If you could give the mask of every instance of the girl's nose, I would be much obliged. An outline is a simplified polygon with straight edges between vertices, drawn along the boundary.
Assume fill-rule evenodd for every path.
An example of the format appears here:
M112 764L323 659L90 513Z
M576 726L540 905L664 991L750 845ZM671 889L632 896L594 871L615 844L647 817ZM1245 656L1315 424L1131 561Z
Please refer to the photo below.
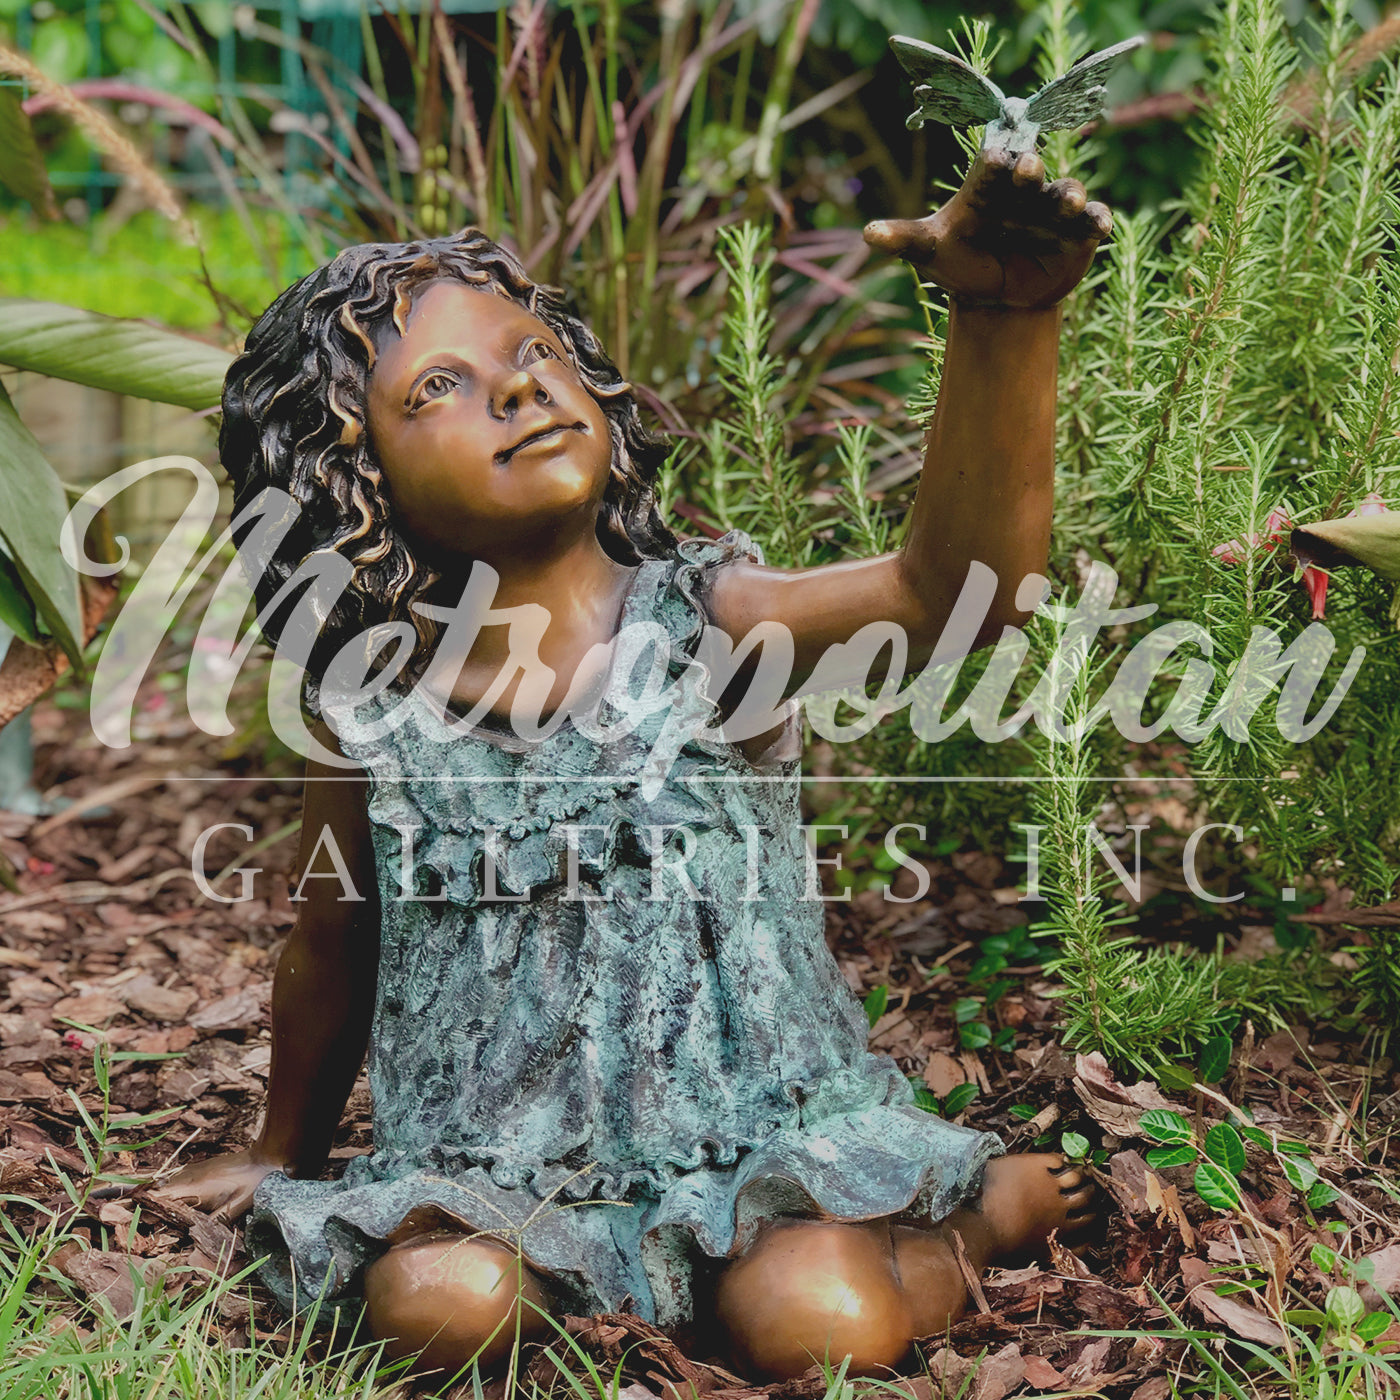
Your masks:
M496 418L506 420L514 416L524 402L532 401L542 404L549 404L551 400L547 390L526 367L504 374L493 388L490 403L491 414Z

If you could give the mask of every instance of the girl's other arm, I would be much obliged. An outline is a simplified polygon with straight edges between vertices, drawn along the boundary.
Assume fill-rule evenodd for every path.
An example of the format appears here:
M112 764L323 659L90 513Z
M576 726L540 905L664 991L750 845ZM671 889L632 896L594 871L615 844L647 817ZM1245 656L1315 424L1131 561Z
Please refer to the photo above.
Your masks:
M868 243L905 258L952 294L949 330L935 417L926 439L923 470L902 550L892 554L805 570L780 570L739 562L717 573L709 603L714 621L737 641L761 621L780 621L793 633L796 659L791 691L799 689L826 649L871 622L895 622L905 629L912 665L930 659L974 560L992 568L997 582L991 605L972 646L986 645L1028 615L1015 604L1021 581L1045 568L1050 536L1060 301L1081 279L1112 220L1105 206L1086 203L1083 187L1072 180L1045 183L1042 161L1031 153L1015 163L979 157L963 186L941 210L923 221L876 221L865 230Z
M249 1148L185 1168L160 1189L161 1193L234 1218L248 1211L256 1185L271 1171L284 1170L294 1176L312 1176L321 1169L365 1054L374 1008L379 948L380 907L366 805L367 783L362 771L331 768L308 761L296 877L304 898L295 926L279 959L272 992L272 1053L266 1114L259 1135ZM348 892L334 871L330 842L340 852L360 902L341 899ZM319 722L315 736L328 747L339 752L333 732Z

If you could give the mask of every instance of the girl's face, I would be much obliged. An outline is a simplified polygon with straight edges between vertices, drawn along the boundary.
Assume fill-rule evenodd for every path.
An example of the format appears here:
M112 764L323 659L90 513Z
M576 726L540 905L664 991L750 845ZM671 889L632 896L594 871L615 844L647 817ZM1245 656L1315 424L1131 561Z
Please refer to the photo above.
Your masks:
M563 344L542 322L509 298L450 279L429 284L415 296L402 337L391 329L383 334L367 393L367 420L373 448L389 488L396 525L439 566L461 557L486 561L559 539L570 523L593 530L609 475L612 443L605 415L569 361Z

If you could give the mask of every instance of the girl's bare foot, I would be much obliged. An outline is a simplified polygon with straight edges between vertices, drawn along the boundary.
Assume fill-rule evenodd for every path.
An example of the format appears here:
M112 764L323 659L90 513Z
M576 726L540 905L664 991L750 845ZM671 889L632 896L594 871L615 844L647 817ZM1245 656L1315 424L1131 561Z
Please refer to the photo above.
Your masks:
M852 1375L898 1366L914 1338L940 1333L965 1311L969 1292L964 1269L979 1276L991 1261L1038 1250L1054 1230L1068 1235L1091 1222L1094 1188L1083 1171L1056 1154L1025 1154L995 1159L987 1166L982 1195L933 1229L880 1220L859 1224L811 1221L778 1222L767 1229L751 1249L721 1273L715 1312L729 1351L743 1371L775 1380L799 1374L815 1361L852 1356Z
M1092 1204L1097 1189L1085 1171L1057 1153L1009 1155L991 1160L986 1170L982 1193L974 1209L988 1226L990 1253L986 1261L1035 1251L1044 1245L1053 1231L1065 1236L1081 1230L1093 1220Z
M1069 1236L1092 1222L1095 1187L1083 1171L1057 1154L1022 1154L992 1159L986 1170L982 1193L973 1204L960 1209L933 1230L899 1225L892 1230L897 1266L917 1337L940 1333L964 1312L969 1294L960 1254L965 1259L968 1272L979 1277L990 1263L1039 1251L1054 1230Z

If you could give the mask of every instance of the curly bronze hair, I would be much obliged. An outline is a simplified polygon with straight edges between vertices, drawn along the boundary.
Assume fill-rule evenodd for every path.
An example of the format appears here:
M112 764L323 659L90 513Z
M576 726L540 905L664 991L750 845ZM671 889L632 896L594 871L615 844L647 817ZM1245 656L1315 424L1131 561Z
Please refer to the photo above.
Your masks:
M322 626L311 655L305 698L317 710L319 670L353 637L387 623L408 621L419 640L402 680L412 682L426 664L438 626L414 610L438 578L394 529L390 497L366 430L366 397L377 337L392 323L402 334L414 294L428 283L448 278L493 289L525 308L559 336L581 378L604 412L612 440L612 465L596 530L607 554L625 565L668 555L677 542L658 511L653 484L670 448L666 439L643 426L634 394L587 325L567 311L561 291L532 282L515 256L473 228L450 237L399 244L366 244L349 248L283 292L255 324L225 379L218 452L234 486L235 517L268 486L288 492L301 513L257 581L255 591L263 633L276 643L280 617L266 617L274 598L310 557L322 552L340 553L352 566L351 581Z

